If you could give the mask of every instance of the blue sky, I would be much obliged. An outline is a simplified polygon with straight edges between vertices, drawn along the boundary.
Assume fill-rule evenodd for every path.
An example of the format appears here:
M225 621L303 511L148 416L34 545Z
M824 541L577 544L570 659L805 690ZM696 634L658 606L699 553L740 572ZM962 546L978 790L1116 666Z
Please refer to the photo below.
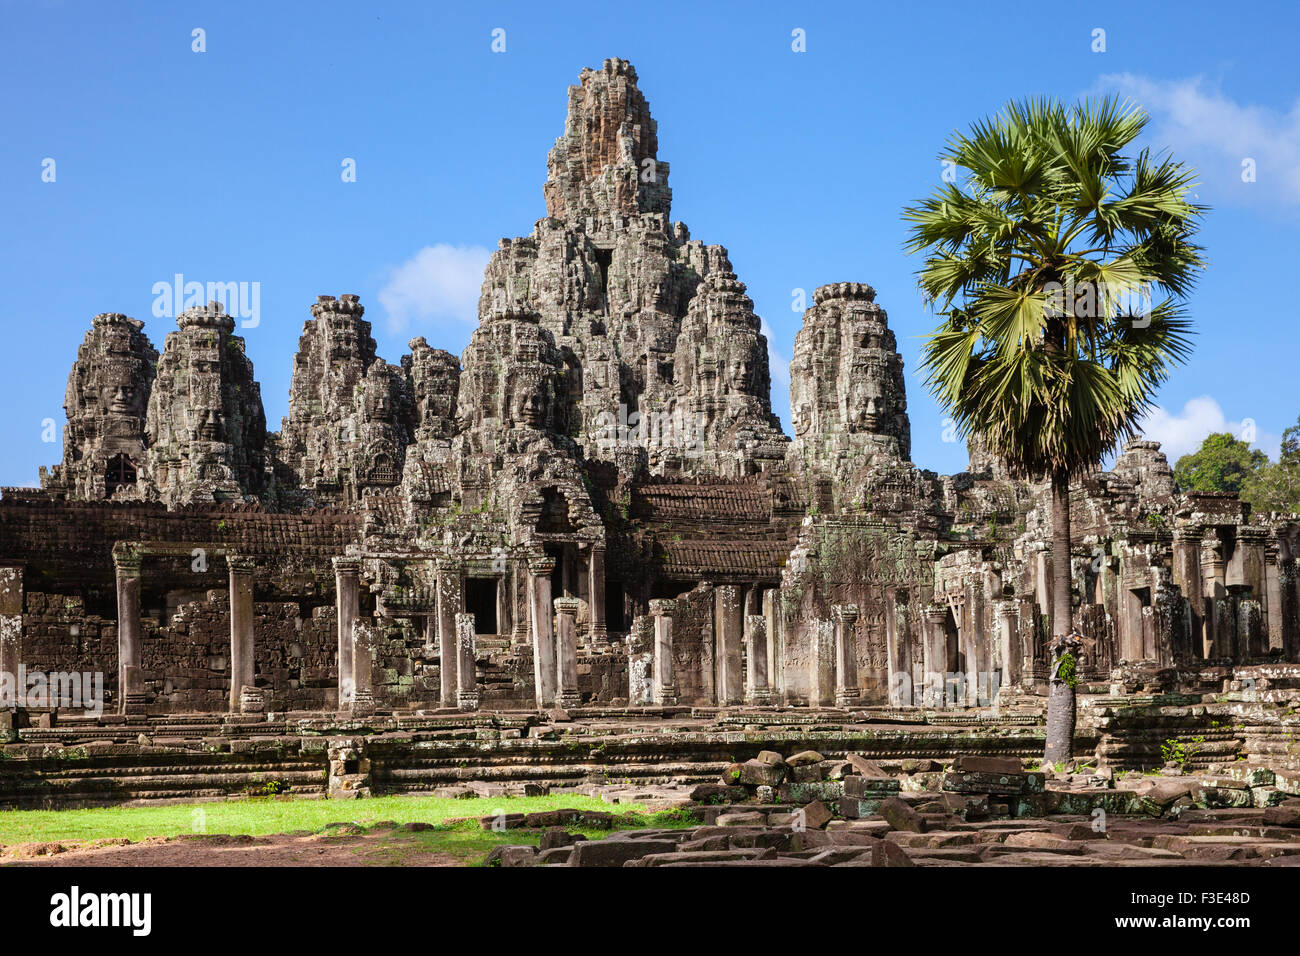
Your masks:
M0 0L0 32L8 41L0 66L0 208L5 347L0 353L0 485L31 484L40 465L58 462L61 445L43 442L43 419L59 422L68 370L94 313L117 310L140 318L159 349L174 320L153 317L154 285L181 272L188 280L260 283L260 323L243 331L273 429L286 412L292 354L315 295L356 292L367 307L383 357L395 364L415 334L459 354L472 333L481 263L500 237L527 234L542 215L546 153L563 130L567 86L611 55L632 60L659 126L659 157L671 164L674 212L697 239L724 244L772 334L775 408L788 424L788 361L801 315L790 308L795 291L835 281L869 281L888 313L907 367L915 462L946 473L965 467L965 447L944 440L943 416L915 378L920 338L932 325L914 285L918 260L904 255L900 208L933 190L942 173L936 156L950 132L998 109L1009 98L1041 93L1070 100L1102 91L1125 91L1151 110L1150 143L1199 168L1199 199L1214 206L1201 233L1211 263L1189 305L1199 331L1195 355L1165 386L1150 431L1178 453L1195 447L1205 432L1254 425L1255 443L1275 454L1278 437L1300 414L1291 278L1300 237L1300 74L1294 52L1300 14L1291 4L996 4L974 13L961 4L569 3L561 20L537 4L256 3L228 2L97 4ZM356 182L342 182L342 162L356 161ZM791 50L795 29L806 32L806 53ZM496 28L505 29L505 53L491 50ZM1241 181L1245 158L1254 159L1255 182ZM193 30L203 29L206 51L193 52ZM1097 29L1104 30L1105 52L1093 52Z

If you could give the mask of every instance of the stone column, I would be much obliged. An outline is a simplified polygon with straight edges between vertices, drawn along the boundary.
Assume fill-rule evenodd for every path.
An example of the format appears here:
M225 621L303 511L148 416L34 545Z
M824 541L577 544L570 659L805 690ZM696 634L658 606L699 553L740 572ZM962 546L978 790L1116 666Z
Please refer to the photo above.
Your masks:
M1265 600L1265 560L1267 545L1267 534L1263 528L1253 527L1241 527L1239 531L1235 557L1239 563L1241 584L1249 588L1251 598L1261 602Z
M746 681L746 703L757 706L765 706L771 703L768 668L768 645L766 619L762 614L750 614L745 617L745 636L747 652Z
M606 593L605 570L605 543L596 541L591 547L588 562L589 583L588 592L589 641L593 646L608 644L608 637L605 613Z
M741 642L743 638L743 609L740 588L733 585L722 585L715 589L715 631L716 663L718 679L718 705L739 705L743 699L743 680L741 654Z
M1201 555L1202 600L1204 608L1204 646L1203 657L1210 658L1226 655L1221 646L1225 636L1218 634L1223 618L1222 612L1216 611L1216 604L1226 598L1225 561L1223 554L1223 544L1215 534L1211 533L1202 538Z
M241 712L241 696L245 687L251 688L255 686L254 641L253 577L256 564L252 556L228 554L230 621L230 667L231 681L229 697L229 711Z
M475 616L470 613L456 613L455 618L458 656L457 671L458 682L457 705L461 711L473 711L479 708L479 697L476 673L476 627Z
M891 586L884 589L887 681L891 706L908 706L914 698L915 689L910 687L912 679L912 661L907 639L906 612L907 591L900 592L896 587ZM904 609L901 622L899 612L900 604ZM837 654L837 665L840 659ZM856 683L856 667L854 679Z
M1175 529L1173 540L1173 581L1180 589L1187 603L1190 635L1190 652L1194 657L1201 658L1205 654L1204 633L1204 604L1201 578L1200 547L1202 531L1198 528Z
M456 618L463 610L463 592L462 569L456 561L441 559L437 562L436 599L439 633L440 683L440 705L445 708L456 708L459 688L458 673L459 651Z
M924 679L921 697L923 706L934 707L942 706L948 666L947 655L947 635L945 626L948 613L947 608L940 604L928 604L924 612L925 641L923 646L924 668Z
M531 589L526 561L514 560L510 570L510 596L512 604L512 619L514 623L513 644L520 647L532 645L531 628Z
M784 663L780 627L780 593L778 589L767 589L762 595L762 610L766 621L767 649L767 659L769 678L769 686L774 700L779 700L784 690L784 680L783 671Z
M1035 593L1038 606L1038 612L1044 619L1047 634L1054 634L1053 626L1054 606L1052 595L1052 556L1049 550L1044 549L1037 552L1035 556Z
M649 612L654 618L654 664L653 695L654 703L660 706L674 706L677 702L677 695L674 672L672 620L671 614L676 608L676 601L669 599L652 599L649 603Z
M810 705L820 707L830 706L834 702L835 692L835 627L831 620L816 619L811 622L810 635L812 652L811 657L812 668L810 694Z
M512 632L513 608L510 592L510 576L503 572L496 580L496 601L497 633L498 637L509 638Z
M858 685L856 635L855 626L859 616L859 607L855 604L833 605L834 621L835 672L835 699L838 707L851 707L858 703L861 693ZM889 678L890 705L898 706L895 672L891 671Z
M348 708L351 713L360 716L372 714L375 710L376 702L373 692L373 676L374 658L377 636L373 625L357 619L352 628L352 680L354 691Z
M1291 662L1300 662L1300 591L1300 576L1296 572L1296 549L1292 532L1289 528L1278 536L1278 579L1282 612L1279 627L1284 660Z
M556 673L556 685L558 689L557 705L562 708L577 708L581 703L578 682L577 651L577 614L580 604L578 598L562 597L554 600L558 631L555 642L557 662Z
M141 579L142 555L137 549L117 547L112 551L115 566L118 614L118 690L121 714L143 714L145 710L145 697L141 664Z
M555 567L555 559L548 557L530 559L529 564L529 588L531 631L533 646L536 703L539 709L544 709L555 703L557 667L553 631L553 622L551 592L551 575Z
M1018 645L1016 628L1013 618L1015 610L1014 603L1010 600L1003 598L994 603L994 617L998 656L1002 669L1001 686L1012 687L1020 681L1020 668L1021 656Z
M21 693L25 688L18 687L18 673L22 655L21 643L22 635L22 620L24 601L23 567L19 566L0 567L0 675L10 675L8 679L12 681L15 693Z
M361 562L358 558L341 557L332 559L336 578L337 640L338 707L341 711L353 701L355 687L353 680L353 649L354 645L353 628L359 613L359 574Z
M1266 647L1269 651L1276 650L1284 653L1283 632L1283 602L1279 564L1279 550L1275 541L1266 550L1264 562L1264 575L1266 594L1264 598L1265 610Z

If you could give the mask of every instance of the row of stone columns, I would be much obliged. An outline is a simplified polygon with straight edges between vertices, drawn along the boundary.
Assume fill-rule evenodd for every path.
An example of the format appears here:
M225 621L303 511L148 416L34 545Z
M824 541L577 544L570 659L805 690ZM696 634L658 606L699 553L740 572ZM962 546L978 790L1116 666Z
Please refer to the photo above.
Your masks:
M141 603L143 553L139 548L119 546L112 552L115 567L118 629L118 679L119 711L124 714L143 714L145 710L145 694L143 681ZM229 662L231 678L228 702L230 711L239 712L246 688L251 693L255 687L253 580L256 561L248 556L229 553L227 557L231 624Z

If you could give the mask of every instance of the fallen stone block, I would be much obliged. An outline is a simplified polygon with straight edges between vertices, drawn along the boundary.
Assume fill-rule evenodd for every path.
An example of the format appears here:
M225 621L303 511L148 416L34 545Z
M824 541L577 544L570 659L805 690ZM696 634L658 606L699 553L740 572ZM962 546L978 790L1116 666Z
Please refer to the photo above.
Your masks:
M901 784L898 779L886 777L869 777L858 775L843 777L841 782L844 796L871 799L883 799L891 795L896 795L900 792Z
M790 774L793 782L800 783L814 782L826 779L826 766L822 763L815 763L802 765L791 768Z
M901 800L891 797L881 802L878 812L880 816L884 818L894 830L910 831L920 833L925 832L926 822L922 816Z
M821 800L815 800L801 808L803 826L808 829L822 830L835 816Z
M643 866L650 867L670 865L674 863L689 862L704 864L731 864L746 860L775 858L776 851L769 848L740 848L711 851L681 852L683 851L647 855L627 862L624 866Z
M808 750L796 754L790 757L786 762L790 767L798 767L813 764L823 763L824 759L822 755L816 751Z
M652 854L663 854L677 852L677 842L662 840L602 839L585 841L574 845L568 862L568 866L585 867L596 867L623 866L626 862Z
M945 791L1005 795L1015 795L1043 793L1045 788L1045 777L1041 772L1026 772L998 773L978 771L950 771L942 775L941 789Z
M1300 828L1300 806L1286 805L1272 806L1265 809L1262 818L1264 823L1271 826L1288 827L1295 827Z
M720 814L715 821L716 825L722 827L763 827L767 825L767 814L753 811L734 811Z
M970 755L959 755L953 760L952 771L996 775L1017 775L1024 773L1024 767L1020 758L1010 757Z
M779 786L784 779L786 770L784 763L771 763L756 759L730 765L724 773L723 783L729 785L760 786Z
M877 763L859 754L850 754L845 757L853 768L855 773L867 778L887 778L891 776Z

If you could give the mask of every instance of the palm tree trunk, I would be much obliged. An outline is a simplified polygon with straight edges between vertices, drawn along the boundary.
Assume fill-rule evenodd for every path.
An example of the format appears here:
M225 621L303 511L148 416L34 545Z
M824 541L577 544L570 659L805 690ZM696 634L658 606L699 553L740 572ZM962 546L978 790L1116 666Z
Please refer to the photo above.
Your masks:
M1076 661L1079 642L1072 635L1069 482L1067 473L1059 472L1052 475L1051 494L1052 542L1052 617L1051 666L1047 715L1045 761L1049 766L1068 761L1073 757L1073 740L1076 721L1076 704L1073 680L1067 680L1060 675L1063 656L1068 654Z

